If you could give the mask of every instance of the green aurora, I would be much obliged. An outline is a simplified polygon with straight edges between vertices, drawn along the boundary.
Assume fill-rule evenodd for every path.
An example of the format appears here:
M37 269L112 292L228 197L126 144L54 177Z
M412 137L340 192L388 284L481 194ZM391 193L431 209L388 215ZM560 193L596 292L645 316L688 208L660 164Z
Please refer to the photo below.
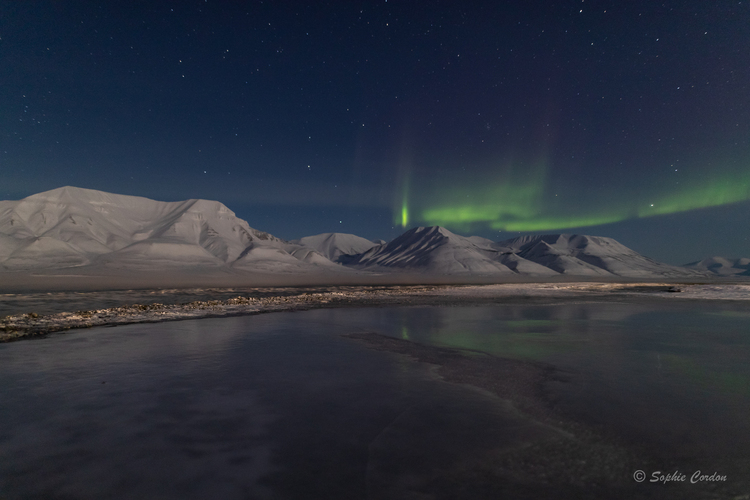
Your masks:
M394 214L394 225L404 228L408 227L410 219L409 214L409 203L410 173L407 168L400 183L400 196L397 197L393 212Z
M408 201L406 196L405 195L402 202L401 213L401 226L403 227L407 227L409 222L408 205Z
M396 224L406 228L410 221L424 225L438 225L457 230L466 231L482 227L500 231L533 232L602 225L632 219L650 217L730 204L750 200L750 171L717 171L709 178L682 178L681 182L654 182L639 186L603 186L595 191L583 191L559 185L553 188L549 180L546 162L540 161L523 169L506 167L479 180L445 178L439 183L426 183L422 193L410 193L406 181L401 187L400 206L396 215Z

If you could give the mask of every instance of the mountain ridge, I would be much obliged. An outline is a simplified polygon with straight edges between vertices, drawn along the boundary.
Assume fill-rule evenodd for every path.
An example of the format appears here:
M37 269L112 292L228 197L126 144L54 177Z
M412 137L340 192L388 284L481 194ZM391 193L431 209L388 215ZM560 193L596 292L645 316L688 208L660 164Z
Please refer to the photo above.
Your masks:
M609 277L613 276L632 277L646 276L659 277L681 277L700 276L702 272L661 263L641 255L610 238L584 235L558 234L533 236L529 235L497 242L477 237L465 237L457 235L444 228L434 226L413 228L385 245L374 247L362 254L342 257L341 263L363 269L392 268L408 268L440 273L471 273L480 272L502 276L516 274L539 276L572 275L590 277Z
M670 266L641 255L608 237L567 234L529 235L497 242L477 236L464 237L439 226L411 228L389 242L374 242L352 234L327 233L286 241L252 227L219 201L196 199L173 202L163 202L139 197L66 186L15 201L0 201L0 266L6 270L25 270L85 268L133 270L198 268L225 272L310 273L416 273L421 275L483 277L501 280L515 276L542 278L565 275L591 278L634 277L665 277L684 278L710 275L708 269Z
M302 271L328 259L316 261L309 251L297 258L293 255L300 247L253 228L222 203L215 201L195 199L175 202L162 202L143 198L67 186L27 197L16 202L0 201L0 243L3 268L10 269L94 265L119 268L128 267L144 268L165 266L244 267L263 267L266 263L276 270L279 259Z

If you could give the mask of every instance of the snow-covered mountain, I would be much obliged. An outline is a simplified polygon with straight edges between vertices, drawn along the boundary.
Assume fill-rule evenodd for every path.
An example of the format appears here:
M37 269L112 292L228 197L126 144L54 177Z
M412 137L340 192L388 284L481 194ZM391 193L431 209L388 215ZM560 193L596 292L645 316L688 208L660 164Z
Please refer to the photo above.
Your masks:
M711 257L700 261L689 263L684 266L688 268L711 273L716 275L727 276L750 276L750 258L729 259L722 257Z
M464 237L456 235L442 227L420 227L408 231L388 244L375 247L359 255L346 256L339 259L343 264L363 269L392 268L418 270L426 272L446 274L469 273L473 274L550 276L559 275L601 277L682 277L699 276L703 274L697 271L660 263L641 255L610 238L566 234L535 236L527 236L500 242L496 242L478 237Z
M719 258L695 263L689 268L666 265L647 258L609 238L567 234L528 236L497 242L475 236L465 238L440 227L422 227L411 229L390 242L373 242L351 234L325 233L288 242L253 228L218 201L196 200L166 202L72 187L64 187L31 196L19 201L0 201L0 271L26 271L88 268L106 277L108 270L137 271L200 269L222 273L249 272L280 274L341 272L349 275L385 271L473 277L497 277L526 276L540 278L557 276L683 278L723 274L750 274L750 258L731 261Z
M554 234L538 236L525 236L500 242L497 247L503 247L517 256L544 266L562 274L589 276L601 276L614 275L626 277L652 276L657 277L681 277L698 276L704 273L678 266L667 265L646 257L610 238L584 235Z
M330 260L335 262L343 255L350 255L363 253L372 248L380 244L352 234L340 233L324 233L316 235L305 237L292 242L315 250L326 257Z
M286 242L267 233L253 229L220 202L195 199L177 202L161 202L139 197L113 194L81 188L64 187L30 196L20 201L0 201L0 265L7 270L54 268L96 265L108 268L159 269L179 267L221 267L249 270L296 272L336 265L313 250Z
M520 271L526 274L540 276L558 274L532 262L522 263L510 256L504 258L496 247L496 243L480 237L465 237L457 235L442 227L415 227L388 243L376 246L359 255L343 256L339 259L342 264L363 269L390 268L445 274L512 275Z

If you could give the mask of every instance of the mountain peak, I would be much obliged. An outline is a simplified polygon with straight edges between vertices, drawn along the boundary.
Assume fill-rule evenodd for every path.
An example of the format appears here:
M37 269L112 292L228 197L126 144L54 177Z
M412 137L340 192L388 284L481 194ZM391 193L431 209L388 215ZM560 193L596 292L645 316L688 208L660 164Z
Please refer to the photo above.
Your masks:
M317 235L304 237L292 243L297 243L315 250L332 261L336 262L343 256L363 253L379 244L353 234L339 233L322 233Z
M65 186L16 201L3 202L0 218L0 266L10 269L55 268L89 265L114 268L148 268L202 266L215 267L243 265L252 260L256 268L289 269L298 272L313 267L292 256L286 249L287 243L267 233L253 229L219 201L193 199L175 202L163 202L135 196L121 195L70 186ZM235 263L242 256L243 263Z
M402 235L418 235L421 237L427 237L437 235L448 237L458 237L463 238L453 233L447 229L441 226L420 226L408 230Z
M514 272L503 264L488 258L486 248L481 248L473 239L457 235L440 226L430 226L412 228L385 245L379 245L359 255L342 257L341 263L364 268L376 267L408 269L415 271L445 274L473 274L482 275L510 274Z

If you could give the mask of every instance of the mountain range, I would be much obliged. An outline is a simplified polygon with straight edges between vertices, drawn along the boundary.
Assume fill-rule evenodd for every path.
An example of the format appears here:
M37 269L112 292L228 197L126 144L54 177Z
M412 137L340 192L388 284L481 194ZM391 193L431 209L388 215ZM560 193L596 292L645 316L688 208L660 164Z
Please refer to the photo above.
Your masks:
M664 264L645 257L610 238L593 236L564 234L526 236L498 242L476 236L468 237L457 235L442 227L420 227L411 229L389 242L368 240L352 234L328 233L286 241L251 227L220 202L196 199L177 202L165 202L74 187L64 187L30 196L18 201L0 201L0 270L21 272L69 269L96 269L100 274L116 270L138 272L197 269L222 273L310 274L323 273L360 274L415 273L436 276L481 276L501 281L508 277L526 276L539 279L563 275L593 278L687 278L714 275L750 274L750 259L729 260L714 258L684 267Z

